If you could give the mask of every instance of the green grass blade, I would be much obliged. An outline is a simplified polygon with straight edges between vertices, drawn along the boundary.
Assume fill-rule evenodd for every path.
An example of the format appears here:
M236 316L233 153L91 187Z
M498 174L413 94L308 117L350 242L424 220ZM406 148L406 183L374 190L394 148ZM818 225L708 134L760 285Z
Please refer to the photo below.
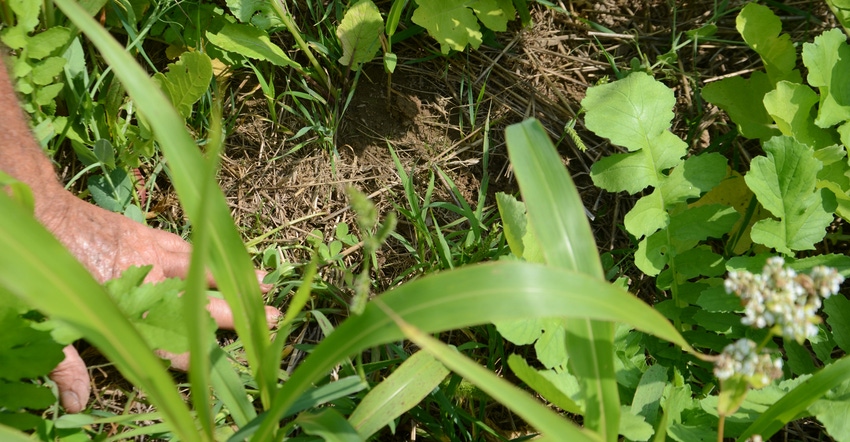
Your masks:
M216 346L212 350L210 355L212 368L211 380L216 396L222 401L229 411L236 426L243 429L249 422L257 417L257 413L239 376L234 370L225 351Z
M196 171L203 170L204 159L184 126L183 120L154 83L117 41L73 0L55 0L56 4L86 35L99 50L151 126L171 168L173 182L184 209L194 224L202 223L201 201L203 184ZM259 289L248 254L233 223L221 190L215 185L213 197L204 200L209 206L209 221L213 227L210 233L210 266L219 288L233 311L235 328L243 341L247 359L255 371L270 341ZM268 401L275 385L267 383L259 386L264 400Z
M379 299L403 320L427 334L505 320L558 317L583 318L627 323L640 330L669 341L698 356L696 352L662 315L629 293L597 278L563 269L529 263L505 261L471 266L427 276L380 295ZM271 440L275 424L298 398L319 378L347 356L371 347L399 340L405 337L392 320L373 303L369 303L362 315L349 318L320 344L283 386L268 412L268 418L253 439L260 441Z
M367 394L350 416L348 420L364 440L388 424L421 401L425 397L448 375L449 370L435 358L426 352L420 351L412 355L389 376Z
M752 435L758 434L767 440L788 423L805 412L807 408L829 391L850 379L850 357L846 356L827 366L810 378L786 394L761 414L737 440L744 441Z
M71 325L110 359L127 379L144 390L156 404L172 431L182 440L202 440L195 428L194 422L172 379L156 356L106 293L79 262L42 226L28 213L3 192L0 192L0 249L0 285L51 318Z
M536 400L532 396L506 381L438 340L400 320L397 316L388 310L388 314L396 319L399 327L410 340L430 353L449 368L474 384L494 399L511 409L532 426L545 435L551 437L556 436L562 440L579 441L602 441L600 437L592 432L582 429L566 418L562 417Z
M531 119L507 128L506 135L509 154L527 209L528 220L539 242L548 265L575 270L600 279L605 279L593 235L586 217L583 203L574 184L562 164L561 159L539 121ZM600 323L583 318L566 321L567 340L566 349L568 354L581 356L570 358L570 366L581 383L586 403L585 425L596 430L608 441L616 440L618 435L620 406L614 366L613 325L609 323ZM586 296L594 296L592 291Z

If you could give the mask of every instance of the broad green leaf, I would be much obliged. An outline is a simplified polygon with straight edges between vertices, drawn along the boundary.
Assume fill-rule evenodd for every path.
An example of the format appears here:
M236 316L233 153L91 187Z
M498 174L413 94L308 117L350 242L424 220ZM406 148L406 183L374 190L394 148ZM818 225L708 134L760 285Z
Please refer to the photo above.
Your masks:
M794 250L809 250L814 248L814 244L822 239L826 233L825 228L833 221L833 216L825 210L821 193L815 190L817 172L822 168L821 163L813 157L813 150L791 138L783 136L774 138L764 144L767 156L760 156L752 160L751 169L745 177L746 184L753 192L762 206L780 220L768 219L759 221L753 227L751 235L754 242L771 247L784 254L791 255Z
M465 2L458 2L454 0L415 0L419 6L414 12L411 19L414 23L426 29L439 43L443 54L448 54L450 50L461 51L468 45L476 49L481 45L483 35L480 31L478 21L472 11Z
M106 283L106 288L124 314L143 336L150 348L163 350L173 353L181 353L189 351L186 322L181 294L185 285L183 280L173 278L157 283L143 283L144 278L150 269L149 265L146 267L132 267L123 272L121 276ZM213 330L212 322L207 329ZM213 320L207 315L207 321ZM203 304L199 310L203 311Z
M63 345L56 342L48 331L37 330L31 327L31 323L19 316L21 312L4 305L0 309L0 327L3 331L3 339L0 345L0 379L16 381L47 375L64 357L62 350ZM3 404L10 409L20 408Z
M649 235L667 226L670 221L668 211L674 209L677 205L698 197L703 193L708 191L720 183L726 173L726 159L720 154L705 154L690 157L670 171L669 175L661 177L658 187L650 194L638 200L634 207L625 215L624 222L627 231L638 238Z
M710 238L719 238L728 233L741 216L733 208L723 205L713 204L696 206L673 215L670 224L670 244L675 252L682 252L692 248L700 242Z
M638 249L635 253L635 263L638 268L647 275L654 276L659 274L669 262L670 258L687 251L700 242L710 237L720 237L728 232L741 216L733 209L722 205L706 205L689 208L672 216L668 227L657 232L640 241ZM706 274L712 272L707 270Z
M748 3L741 11L736 19L736 27L748 45L759 54L763 61L771 84L774 85L780 81L785 80L800 84L802 80L799 72L794 69L797 61L796 50L788 34L782 34L782 24L780 20L768 7L755 3Z
M53 82L58 75L63 71L66 61L63 57L49 57L34 66L31 74L33 83L37 85L47 85Z
M762 72L753 72L749 79L738 77L729 78L707 84L702 90L702 98L724 110L738 127L739 134L747 138L765 141L781 133L773 125L773 121L763 104L764 95L774 89L767 75Z
M29 435L24 433L17 429L12 428L8 426L0 424L0 438L5 441L12 442L32 442L33 438ZM26 414L26 415L34 418L36 417L31 415Z
M846 397L837 400L829 400L823 399L816 402L807 409L818 421L824 425L827 434L835 440L846 440L850 439L850 422L847 418L850 413L850 398Z
M558 268L522 262L501 261L493 263L464 267L451 271L430 275L398 287L376 298L407 323L427 333L431 333L496 321L554 317L591 318L596 320L622 322L635 328L671 341L691 353L697 354L668 321L659 313L629 293L595 277ZM276 421L283 416L292 403L318 379L345 357L367 348L402 339L403 335L395 322L371 301L360 316L350 317L325 339L295 371L276 396L255 439L268 440Z
M266 0L227 0L226 4L235 17L242 23L249 23L262 30L267 31L271 28L281 27L283 24L272 6L270 1Z
M498 32L503 32L507 30L507 23L513 19L516 13L512 0L474 0L468 5L475 13L477 17L488 29Z
M662 172L678 164L686 152L686 144L669 131L673 114L675 99L671 90L644 73L636 72L622 80L588 89L586 98L581 102L587 113L585 120L587 127L598 135L610 139L612 143L628 148L631 153L611 155L596 162L591 169L591 176L597 186L610 191L626 191L633 194L649 186L657 186L663 176Z
M103 208L113 212L122 213L131 202L133 193L133 183L126 171L122 169L115 169L106 176L100 175L89 177L87 186L96 204Z
M0 405L6 409L4 414L4 418L10 410L19 410L25 408L33 410L38 410L45 409L56 403L57 399L48 385L39 385L34 383L30 380L23 382L7 382L0 379ZM54 351L62 355L61 345L57 345ZM44 367L44 357L41 361L32 361ZM43 372L40 376L44 376L52 369L48 367L47 371ZM36 352L45 348L32 348L31 351ZM33 379L37 376L31 376Z
M251 25L227 23L218 33L206 32L207 39L215 45L224 50L257 60L268 61L277 66L284 67L300 67L297 63L290 59L282 49L271 41L266 32Z
M527 208L529 224L539 244L547 265L581 272L603 280L604 275L595 242L578 192L551 141L539 121L532 119L506 128L506 134L509 156ZM584 425L600 433L604 440L615 440L619 426L619 396L614 369L613 324L584 319L564 321L567 354L596 355L588 358L569 358L570 370L580 381L586 406Z
M58 26L54 26L42 32L27 38L27 56L32 59L40 60L50 55L56 50L68 44L72 38L72 34L71 30L65 27Z
M649 425L654 425L658 418L658 413L664 389L668 382L667 368L659 365L654 365L649 367L642 376L631 405L630 413L637 416L642 416Z
M830 390L845 382L850 381L850 357L845 356L837 361L828 365L793 389L772 405L765 411L738 437L738 441L742 442L754 434L758 434L767 439L781 429L784 425L805 413L808 408Z
M840 348L846 352L850 349L850 300L843 296L832 296L824 301L823 311L828 315L826 321L830 328L835 342Z
M580 415L584 412L579 405L570 397L570 392L565 391L541 372L531 366L520 356L513 354L508 357L508 365L517 377L537 393L554 405L567 412ZM551 370L546 372L551 375L557 376L558 374ZM569 376L573 376L565 372L564 375Z
M11 10L15 14L16 26L2 30L0 33L0 40L12 49L23 49L27 44L27 34L35 30L39 23L39 16L41 8L40 3L27 0L9 0L6 4Z
M764 105L768 112L775 121L782 134L794 138L801 143L813 148L818 149L833 145L838 141L833 133L818 127L814 120L814 107L818 102L818 96L812 89L805 85L783 81L776 83L776 89L766 94L764 98Z
M379 10L371 0L360 0L348 10L337 28L336 34L342 46L343 54L339 60L340 64L351 67L354 71L358 71L361 65L372 60L380 47L380 38L384 29L384 24Z
M365 396L348 419L349 423L355 428L360 436L365 440L398 417L417 404L440 384L450 372L443 365L427 352L419 351L412 355L385 379Z
M654 433L652 425L646 422L643 416L636 415L631 412L630 411L628 406L622 406L621 419L619 428L619 432L626 440L641 441L648 441Z
M166 74L156 73L153 78L170 99L172 103L182 117L187 118L191 115L193 106L208 90L213 73L211 59L205 53L187 51L182 54L177 62L168 64L168 70Z
M320 437L323 441L338 442L361 442L363 439L359 436L357 432L339 412L332 408L326 408L317 412L302 414L294 422L301 427L306 434Z
M740 214L739 219L728 232L731 238L735 238L733 252L736 256L743 254L750 249L752 242L750 236L751 226L758 221L769 216L769 212L758 205L752 192L746 185L743 176L733 170L728 176L691 206L715 204L720 204L734 208Z
M836 28L825 32L814 39L813 43L804 43L802 53L803 62L808 69L807 81L810 85L819 89L820 95L820 103L815 124L820 127L830 127L850 119L850 84L847 80L846 73L850 71L850 45L846 43L847 36Z

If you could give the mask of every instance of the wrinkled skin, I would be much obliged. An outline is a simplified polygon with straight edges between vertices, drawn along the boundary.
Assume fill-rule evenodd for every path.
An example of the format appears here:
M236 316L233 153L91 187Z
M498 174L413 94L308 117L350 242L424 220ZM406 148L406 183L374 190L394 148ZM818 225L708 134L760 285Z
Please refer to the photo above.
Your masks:
M35 217L62 242L92 274L98 281L103 282L118 276L127 268L134 265L154 265L145 282L154 282L173 277L184 277L188 271L191 247L177 235L147 227L119 214L113 213L80 200L63 188L56 177L51 163L44 155L31 133L16 98L6 69L0 66L0 169L31 187L36 202ZM59 389L61 404L70 414L84 410L90 395L91 384L86 366L73 346L64 348L65 358L50 374ZM219 327L233 329L233 320L230 309L223 300L211 298L207 307ZM186 355L163 355L172 359L172 367L185 370L188 362ZM271 328L281 313L272 307L266 307L266 317ZM271 287L261 285L261 289L266 293ZM260 281L265 273L257 271L257 276Z

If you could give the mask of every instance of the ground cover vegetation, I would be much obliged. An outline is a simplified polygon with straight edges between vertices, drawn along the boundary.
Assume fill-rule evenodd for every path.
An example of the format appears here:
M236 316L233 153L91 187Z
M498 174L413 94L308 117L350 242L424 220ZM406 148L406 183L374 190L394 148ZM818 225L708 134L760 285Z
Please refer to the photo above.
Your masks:
M841 284L850 271L845 229L850 210L850 45L850 6L844 2L676 2L500 0L212 1L11 0L2 4L0 38L13 52L8 60L37 138L57 164L65 186L97 205L189 238L195 247L188 280L141 284L148 269L135 268L101 287L32 217L32 202L25 186L3 178L0 206L0 260L0 321L8 340L0 351L0 432L5 440L530 440L672 440L847 439L850 305ZM93 375L97 398L83 414L63 414L46 375L61 357L61 347L82 337L93 346L83 352ZM235 312L235 333L214 333L201 304L208 294L225 297ZM152 350L192 351L188 374L167 372ZM275 332L266 331L262 300L285 312ZM251 269L263 266L276 290L263 300ZM218 288L206 290L204 268L212 269Z

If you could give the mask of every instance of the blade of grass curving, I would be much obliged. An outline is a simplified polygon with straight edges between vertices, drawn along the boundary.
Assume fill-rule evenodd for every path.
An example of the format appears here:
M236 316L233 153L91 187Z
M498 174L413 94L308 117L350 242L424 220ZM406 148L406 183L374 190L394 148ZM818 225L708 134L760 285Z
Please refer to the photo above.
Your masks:
M503 261L464 267L454 270L430 275L403 285L379 296L382 302L406 322L427 333L431 333L506 320L518 320L532 318L567 317L622 322L675 344L696 356L701 357L662 315L629 293L597 278L565 269L523 262ZM267 413L268 417L252 440L262 441L271 440L276 423L290 407L314 382L347 356L371 347L399 340L404 337L395 323L373 303L369 303L362 315L349 318L315 348L310 356L296 369L280 391Z
M203 222L200 207L202 196L202 185L196 172L204 167L202 156L186 129L181 118L155 84L107 31L72 0L55 0L56 4L75 25L79 27L99 50L151 126L171 168L173 182L181 202L191 221L195 224ZM270 339L257 281L247 252L233 223L221 190L216 185L212 192L214 196L204 200L209 206L211 228L209 248L210 252L209 263L217 285L227 301L233 313L235 328L243 341L247 359L253 370L257 370ZM263 403L268 404L275 385L266 383L259 385Z
M162 364L104 290L75 258L40 224L24 209L10 199L4 192L0 192L0 251L0 285L49 317L72 326L109 358L128 379L148 394L173 432L182 440L204 440L197 432L192 418L172 379L167 373Z
M850 356L846 356L827 366L786 394L779 400L762 413L756 421L751 424L737 440L744 441L756 434L768 439L788 423L801 415L812 404L833 388L845 382L850 379Z
M207 301L206 296L207 280L206 276L208 249L211 233L214 228L209 201L214 200L215 176L218 165L219 154L223 143L221 121L221 100L215 99L211 113L211 121L207 146L208 159L202 162L204 167L197 172L201 176L202 190L204 196L201 200L199 209L201 222L195 225L192 235L194 249L192 254L183 297L190 344L190 357L189 380L192 393L191 398L202 431L207 439L213 440L214 419L210 399L210 389L212 385L211 365L211 350L218 345L213 341L210 317L205 308Z
M426 352L418 351L412 355L406 360L385 379L368 393L349 417L348 420L364 440L391 422L417 404L442 382L450 371L435 358Z
M532 396L476 363L454 349L405 322L379 301L375 303L384 309L386 314L391 317L407 338L428 352L450 369L477 386L491 397L511 409L537 430L549 437L556 436L565 440L576 441L602 441L599 435L580 427L556 413L536 400Z
M510 160L527 207L528 220L539 242L548 265L579 271L602 280L604 276L594 238L586 217L582 201L558 154L541 124L533 118L506 128L506 138ZM618 435L620 406L614 367L613 324L593 321L586 318L578 318L565 321L567 335L566 352L571 355L570 366L581 383L586 404L585 425L596 430L608 441L616 440ZM594 296L592 291L585 296Z
M214 346L210 354L212 370L211 381L216 395L228 409L235 425L239 428L245 427L249 422L257 417L256 410L250 399L239 376L230 364L227 353L218 346Z

